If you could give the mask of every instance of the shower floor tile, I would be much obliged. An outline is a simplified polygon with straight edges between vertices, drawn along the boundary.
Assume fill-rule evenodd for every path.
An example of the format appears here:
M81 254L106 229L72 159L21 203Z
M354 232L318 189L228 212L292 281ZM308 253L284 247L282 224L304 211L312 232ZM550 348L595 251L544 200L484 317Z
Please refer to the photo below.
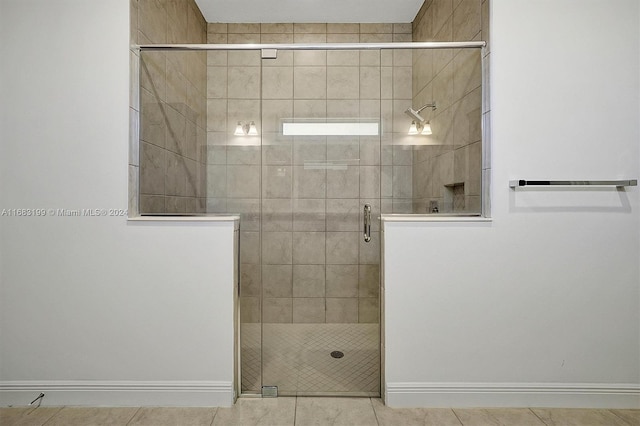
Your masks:
M257 323L248 323L240 325L241 362L241 382L242 392L256 393L260 393L261 389L261 324Z
M260 371L262 371L264 385L278 386L279 395L379 395L380 388L379 324L265 324L262 333L262 370L260 364L260 324L243 324L241 330L243 391L260 391ZM331 356L333 351L340 351L345 355L339 359Z

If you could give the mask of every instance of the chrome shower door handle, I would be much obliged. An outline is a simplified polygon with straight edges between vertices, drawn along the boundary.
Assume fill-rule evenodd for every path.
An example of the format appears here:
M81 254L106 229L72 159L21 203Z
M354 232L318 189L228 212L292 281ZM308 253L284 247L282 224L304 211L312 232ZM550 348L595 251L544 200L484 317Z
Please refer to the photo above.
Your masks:
M364 241L366 242L370 242L371 240L371 205L369 204L365 204L364 207Z

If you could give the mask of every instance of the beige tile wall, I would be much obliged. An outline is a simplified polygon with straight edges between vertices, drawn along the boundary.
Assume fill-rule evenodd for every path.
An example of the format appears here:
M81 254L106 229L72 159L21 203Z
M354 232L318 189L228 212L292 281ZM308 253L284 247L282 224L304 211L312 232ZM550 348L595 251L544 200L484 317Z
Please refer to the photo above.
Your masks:
M413 154L413 212L418 213L430 212L430 202L437 201L440 212L481 212L481 196L483 175L488 176L488 163L482 159L482 120L488 120L488 103L482 97L482 73L481 50L462 50L415 51L413 57L413 98L415 106L434 101L438 103L437 111L424 111L431 121L433 134L430 139L439 145L415 147ZM489 0L427 0L413 22L413 41L455 41L488 40Z
M378 322L379 252L379 230L376 222L372 243L363 243L361 235L361 210L364 203L372 203L375 215L380 213L380 197L385 196L385 207L389 213L395 206L411 206L411 150L393 146L394 138L406 137L406 115L393 113L396 108L407 108L412 102L412 58L410 52L338 51L279 51L277 59L263 62L257 52L208 52L207 94L208 184L207 212L241 212L241 285L243 322L259 321L285 323L331 323ZM208 24L208 43L315 43L411 41L412 24ZM384 145L381 153L380 138L283 137L280 130L281 118L331 118L348 117L381 118ZM254 121L261 133L259 137L233 136L237 121ZM336 164L340 167L310 167L310 163ZM386 191L381 195L381 180Z
M131 112L134 119L139 112L140 134L139 150L132 146L131 175L139 177L139 212L144 213L187 213L204 212L206 205L206 54L198 52L141 52L139 67L140 88L138 106ZM204 43L206 39L206 22L193 0L131 0L131 40L133 44L174 43ZM134 154L139 152L139 158Z

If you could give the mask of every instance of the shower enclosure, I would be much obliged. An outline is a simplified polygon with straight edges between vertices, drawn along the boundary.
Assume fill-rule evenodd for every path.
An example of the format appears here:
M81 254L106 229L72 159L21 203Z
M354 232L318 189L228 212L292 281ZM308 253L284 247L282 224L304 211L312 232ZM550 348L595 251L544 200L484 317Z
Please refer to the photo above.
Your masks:
M141 214L240 213L240 393L265 395L277 389L278 395L381 395L380 214L481 214L482 172L482 42L461 43L326 44L316 45L189 45L141 46L140 59L140 206Z

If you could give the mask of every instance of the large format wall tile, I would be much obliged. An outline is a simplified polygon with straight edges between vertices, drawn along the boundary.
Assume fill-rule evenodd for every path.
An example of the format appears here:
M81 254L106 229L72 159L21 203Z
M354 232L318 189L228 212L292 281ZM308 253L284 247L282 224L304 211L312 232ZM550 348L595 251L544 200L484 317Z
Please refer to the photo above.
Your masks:
M293 323L324 323L326 319L325 308L325 302L324 298L293 298Z
M293 236L291 232L263 232L262 251L262 257L264 264L292 264L293 258Z
M294 97L297 99L327 99L327 68L322 66L297 66L294 70ZM298 54L303 52L294 52Z
M293 229L296 231L325 231L325 207L326 201L323 199L293 199Z
M262 88L262 99L292 99L293 95L293 67L266 67L263 69Z
M326 209L327 213L326 223L328 231L360 231L360 204L358 199L326 199L327 205Z
M326 323L354 323L358 322L358 298L331 298L327 297L326 302Z
M261 83L260 76L260 68L258 67L237 66L237 67L228 67L228 98L241 99L245 98L254 99L259 95Z
M300 136L294 138L293 145L293 164L298 165L303 165L312 166L316 164L320 167L323 162L327 160L327 146L326 137L320 136Z
M164 195L165 185L165 165L166 151L154 145L143 142L140 145L141 152L140 181L140 190L143 195Z
M293 172L294 176L293 181L293 190L292 194L294 198L312 198L321 199L326 197L326 178L327 172L323 168L319 168L303 166L293 166Z
M326 237L326 256L327 264L358 264L358 244L360 237L360 233L356 232L327 232Z
M327 197L332 198L359 198L359 180L360 168L355 166L347 166L343 168L337 167L333 170L329 170L327 174Z
M263 166L263 177L262 186L263 198L292 198L292 167L288 166Z
M358 297L358 265L327 265L326 270L326 297Z
M272 297L282 298L293 297L292 288L292 265L262 265L262 275L263 297L267 298Z
M325 249L326 245L324 232L293 232L293 263L302 265L305 264L325 264Z
M293 307L293 298L263 298L263 316L262 321L265 323L292 323Z
M368 298L358 298L358 323L379 323L379 314L380 310L379 305L379 299L376 297L372 297Z
M359 95L359 84L360 76L358 67L329 66L331 67L327 67L326 76L326 97L329 99L357 99Z
M140 139L165 151L162 166L158 167L159 152L155 152L145 157L143 153L140 158L140 199L139 212L144 213L196 213L205 211L207 192L207 161L205 153L207 122L207 56L201 52L153 52L145 51L138 53L140 60ZM149 44L154 43L203 43L206 39L207 30L206 23L193 0L173 1L141 0L131 2L131 43ZM211 96L227 96L212 84ZM225 130L226 121L217 129L215 120L211 120L212 130ZM222 206L223 202L212 200L211 205ZM141 152L145 151L145 146L139 146ZM129 190L135 192L135 186Z
M231 198L260 198L260 167L252 165L229 165L227 168L227 196Z
M293 220L292 199L263 199L262 204L262 229L266 231L293 231Z
M325 298L325 265L293 265L293 297L297 297L306 298L310 297L317 298Z

